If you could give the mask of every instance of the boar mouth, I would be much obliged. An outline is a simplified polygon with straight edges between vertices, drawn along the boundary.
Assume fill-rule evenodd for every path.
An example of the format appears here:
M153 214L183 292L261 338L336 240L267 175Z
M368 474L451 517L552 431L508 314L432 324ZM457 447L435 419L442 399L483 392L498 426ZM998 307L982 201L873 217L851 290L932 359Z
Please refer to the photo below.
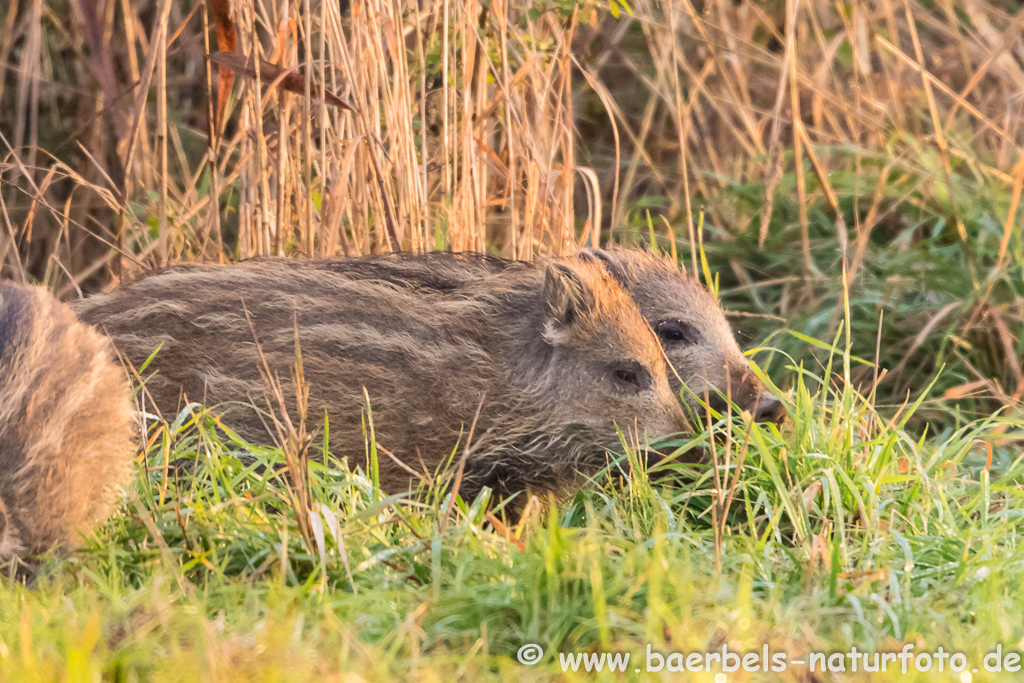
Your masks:
M783 402L768 392L759 392L755 393L746 391L733 395L731 405L729 399L716 390L707 400L707 405L722 416L730 412L730 406L733 414L748 412L753 418L755 422L773 424L780 426L787 420L788 412ZM707 424L707 415L700 415L702 424Z

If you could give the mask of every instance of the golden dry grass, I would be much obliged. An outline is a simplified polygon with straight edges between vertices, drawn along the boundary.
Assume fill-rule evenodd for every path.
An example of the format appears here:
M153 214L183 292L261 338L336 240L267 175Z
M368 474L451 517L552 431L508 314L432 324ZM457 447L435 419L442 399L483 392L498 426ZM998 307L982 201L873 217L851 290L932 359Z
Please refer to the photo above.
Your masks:
M80 0L49 4L22 0L7 7L0 39L2 126L3 273L16 278L27 272L66 291L145 264L272 254L337 255L392 249L489 249L524 258L615 238L631 209L648 194L666 199L654 231L690 230L698 206L725 232L744 231L753 219L764 242L780 180L792 178L799 214L804 275L813 273L809 212L816 207L830 215L855 277L872 231L885 221L890 197L883 187L894 172L914 175L913 193L948 202L952 221L966 238L962 209L945 187L956 173L1002 183L1016 205L1024 172L1020 159L1021 19L992 3L849 2L611 2L610 6L589 3L357 2L348 13L334 3L259 0L232 4L237 51L289 70L302 92L287 92L273 78L238 78L211 137L217 69L207 69L207 15L203 4ZM764 188L760 215L735 206L729 188L751 182ZM847 225L840 203L850 197L861 204L855 225ZM834 187L831 174L854 171L862 186ZM351 111L325 103L325 93L334 93L353 106ZM999 256L1002 263L1015 221L1007 219ZM934 155L938 161L922 171L921 155Z

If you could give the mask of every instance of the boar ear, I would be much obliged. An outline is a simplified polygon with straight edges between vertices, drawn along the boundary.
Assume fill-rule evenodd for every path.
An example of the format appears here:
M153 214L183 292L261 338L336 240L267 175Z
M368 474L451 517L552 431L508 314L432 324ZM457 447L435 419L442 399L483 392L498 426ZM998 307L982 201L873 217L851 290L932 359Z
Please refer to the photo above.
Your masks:
M608 273L624 287L627 283L626 275L621 265L610 253L602 249L596 248L584 248L577 251L576 255L580 260L592 262L603 266Z
M581 279L578 273L567 267L559 264L551 264L545 270L544 296L548 316L543 331L545 341L553 345L565 343L569 338L572 326L589 311L593 301L593 295L589 288Z

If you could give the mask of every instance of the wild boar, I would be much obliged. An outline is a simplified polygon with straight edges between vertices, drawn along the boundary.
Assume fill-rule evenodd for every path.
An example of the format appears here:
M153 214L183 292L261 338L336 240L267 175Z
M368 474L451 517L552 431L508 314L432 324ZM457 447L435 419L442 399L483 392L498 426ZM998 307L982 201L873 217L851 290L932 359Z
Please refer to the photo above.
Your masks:
M328 417L331 451L363 460L367 449L366 404L371 408L374 438L385 453L378 457L381 488L392 493L409 489L417 475L432 476L452 453L467 458L460 491L471 498L485 484L502 497L521 491L561 491L608 463L608 450L621 451L620 429L638 443L689 429L685 414L669 383L662 349L649 325L606 267L590 258L549 259L542 266L502 268L450 286L417 286L354 274L362 267L372 268L377 257L347 261L353 272L274 259L223 266L179 266L79 303L80 318L102 329L129 360L139 365L160 347L148 370L155 370L146 387L162 411L174 411L182 394L207 404L240 405L225 421L249 441L269 442L266 421L248 405L266 407L262 360L284 386L284 396L294 395L290 374L299 339L312 428Z
M613 248L581 250L576 256L603 264L631 297L660 340L669 363L669 379L674 393L679 394L693 410L700 412L700 404L705 398L716 411L725 411L728 397L741 409L749 411L757 421L780 423L787 417L785 407L765 386L755 374L738 345L722 308L706 288L680 270L673 261L648 251ZM290 267L304 269L312 268L369 280L397 283L410 287L447 291L463 287L469 282L501 272L521 274L544 267L544 261L514 261L477 253L432 252L425 254L391 254L353 259L291 261Z

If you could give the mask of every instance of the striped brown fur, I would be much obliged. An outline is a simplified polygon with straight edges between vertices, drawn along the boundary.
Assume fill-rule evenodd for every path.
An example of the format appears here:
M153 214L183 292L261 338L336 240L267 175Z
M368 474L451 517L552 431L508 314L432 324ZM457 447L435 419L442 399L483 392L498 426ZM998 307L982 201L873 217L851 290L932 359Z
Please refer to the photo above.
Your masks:
M71 547L109 513L117 488L126 477L131 460L133 433L133 403L125 372L115 361L111 344L87 325L79 323L72 312L41 288L0 282L0 557L20 556L28 559L51 550Z
M346 261L348 270L325 263L272 260L224 266L179 266L78 304L81 317L109 334L120 351L139 365L162 343L151 367L156 372L146 385L161 410L174 411L183 392L191 400L236 406L225 420L245 438L264 443L271 440L262 419L247 404L266 406L256 338L272 371L283 381L286 398L294 395L289 379L297 327L309 397L311 428L329 416L331 450L361 461L365 456L363 425L364 387L369 397L377 441L412 470L430 475L458 444L461 455L479 408L462 490L470 496L486 484L502 495L524 490L557 492L607 463L607 449L621 450L617 429L657 438L687 429L684 413L669 384L662 350L646 321L603 264L575 257L548 261L543 267L503 267L460 282L419 283L394 281L373 257ZM395 493L410 488L412 476L383 454L379 457L382 487Z
M785 409L753 372L749 362L739 347L721 306L699 282L683 273L670 259L646 251L611 248L582 250L578 256L603 264L633 298L641 313L658 335L670 364L669 379L674 393L680 393L690 406L699 412L699 403L707 397L712 407L722 412L727 406L725 396L730 396L739 408L750 411L760 421L779 422L785 418ZM520 274L545 267L543 262L512 261L477 253L434 252L427 254L392 254L356 259L290 261L289 266L300 269L320 269L356 278L381 280L413 287L445 291L460 288L470 281L505 271Z

